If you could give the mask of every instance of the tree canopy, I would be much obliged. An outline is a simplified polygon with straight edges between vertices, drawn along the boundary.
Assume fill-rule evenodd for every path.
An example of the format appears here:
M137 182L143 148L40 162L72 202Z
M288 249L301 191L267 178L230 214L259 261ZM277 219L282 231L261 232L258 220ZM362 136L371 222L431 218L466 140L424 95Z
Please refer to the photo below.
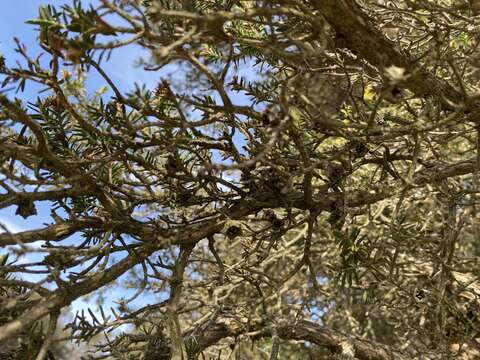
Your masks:
M480 330L479 236L480 100L480 1L459 0L100 0L41 6L38 17L28 22L36 29L41 53L29 49L17 38L17 59L0 58L0 207L26 219L38 214L40 202L49 204L43 227L14 233L4 225L0 238L0 359L58 359L53 348L63 341L91 346L84 359L192 360L197 359L333 359L390 360L423 359L479 359ZM56 330L59 316L74 300L98 295L98 307L85 308L66 325L63 340ZM138 53L139 63L131 69L113 68L110 61L127 49ZM111 73L143 72L155 85L138 83L130 88ZM30 88L40 90L32 100L23 93ZM102 85L95 89L87 83L93 77ZM116 304L110 298L121 294Z

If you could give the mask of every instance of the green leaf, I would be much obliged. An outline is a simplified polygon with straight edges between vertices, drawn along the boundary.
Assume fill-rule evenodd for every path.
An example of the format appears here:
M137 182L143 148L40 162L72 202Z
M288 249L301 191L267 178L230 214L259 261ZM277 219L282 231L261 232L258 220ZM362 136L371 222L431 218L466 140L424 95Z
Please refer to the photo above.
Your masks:
M366 101L374 101L375 97L376 97L376 93L372 86L368 86L364 88L363 99Z
M296 107L292 106L294 107L290 107L289 112L290 117L292 118L294 124L298 126L299 125L301 124L303 117L301 110Z
M29 20L25 22L25 23L33 25L38 25L42 27L45 27L50 30L61 29L62 27L62 25L53 20L41 19L32 19L34 20Z

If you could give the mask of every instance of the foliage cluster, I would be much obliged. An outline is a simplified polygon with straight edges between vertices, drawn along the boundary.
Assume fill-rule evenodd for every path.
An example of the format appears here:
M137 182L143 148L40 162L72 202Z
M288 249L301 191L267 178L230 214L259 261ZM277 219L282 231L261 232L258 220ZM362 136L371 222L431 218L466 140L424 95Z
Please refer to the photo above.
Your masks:
M69 5L40 7L39 17L28 22L36 27L43 56L35 56L17 39L18 64L2 58L0 64L4 91L0 95L0 208L11 208L24 219L37 214L41 200L52 205L49 221L42 228L17 233L1 232L0 245L5 256L0 265L0 342L12 358L55 359L52 347L60 341L55 331L60 312L77 299L97 294L111 286L128 294L113 308L87 309L66 326L70 341L89 344L96 350L82 355L86 359L382 359L471 359L480 358L479 207L480 127L479 87L480 1L340 0L99 0L95 6L76 0ZM109 67L109 60L129 48L144 51L138 66L158 82L152 87L138 83L130 90L116 80L119 74L130 70ZM21 96L34 82L44 89L33 102ZM87 91L86 80L95 75L104 83L97 91ZM167 69L175 68L175 76L167 77Z

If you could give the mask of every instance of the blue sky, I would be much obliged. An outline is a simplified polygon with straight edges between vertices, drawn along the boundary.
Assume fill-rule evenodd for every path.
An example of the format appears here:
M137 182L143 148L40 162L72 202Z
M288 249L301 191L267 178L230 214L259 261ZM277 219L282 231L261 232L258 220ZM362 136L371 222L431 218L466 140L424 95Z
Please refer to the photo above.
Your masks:
M30 54L36 56L42 51L36 42L37 33L34 26L24 22L37 17L38 6L47 3L59 6L70 1L60 0L47 0L43 1L33 0L2 0L2 22L0 22L0 53L7 59L7 64L12 65L19 56L14 52L15 44L13 37L18 37L27 47ZM153 73L147 73L133 66L140 55L146 55L138 47L130 46L113 52L106 69L107 73L122 91L131 90L135 82L146 85L152 89L162 77L168 76L167 72ZM36 202L37 215L24 219L15 215L15 206L0 210L0 222L6 226L11 232L16 232L43 227L44 223L51 223L50 214L51 202ZM122 295L129 296L134 292L122 290L121 294L116 290L106 290L104 297L110 298L106 303L106 309L113 305L113 301ZM88 76L87 84L90 92L94 91L106 84L92 71ZM25 92L17 95L24 100L34 100L37 96L38 87L32 87L27 84ZM237 104L245 105L249 103L246 97L238 94L232 94L232 100ZM81 309L85 304L94 305L95 298L85 302L79 300L72 305L73 311ZM25 260L41 259L43 255L34 253L27 256ZM241 74L248 77L251 68L246 66L242 69ZM154 301L152 296L139 299L137 303ZM67 240L70 244L79 240L79 236L74 236ZM28 280L34 280L39 277L33 277ZM82 1L86 5L89 1Z
M38 7L43 4L51 4L57 6L71 2L67 0L2 0L2 22L0 22L0 52L6 59L8 64L13 65L19 57L14 51L15 46L14 37L19 38L27 47L31 55L38 55L42 51L36 41L37 33L34 26L25 23L26 21L37 17ZM150 88L154 87L162 77L167 77L176 71L171 67L159 73L148 73L134 66L138 58L147 54L138 47L130 46L114 51L106 68L107 73L122 91L131 90L135 82L146 85ZM37 208L39 216L32 216L25 220L14 215L15 208L0 209L0 221L14 232L40 227L49 218L50 206L49 202L39 202ZM87 89L92 92L98 89L105 84L96 73L90 72L87 78ZM33 100L38 96L38 92L41 88L27 83L25 92L18 95L24 100ZM236 93L231 93L232 99L237 105L248 105L249 101L246 96ZM246 66L237 73L250 79L254 76L250 66ZM91 2L83 0L81 4L87 4Z
M14 51L15 46L14 37L21 39L26 44L29 49L38 49L35 41L36 35L31 25L25 24L25 21L35 17L39 6L41 2L33 0L25 0L21 1L15 0L2 0L2 20L0 23L0 52L7 60L7 64L12 64L17 57ZM11 231L16 232L40 226L43 222L41 216L30 217L28 220L24 221L14 215L15 209L12 208L0 209L0 221ZM33 98L36 95L28 89L26 95ZM47 203L39 206L39 213L42 213L43 207L48 207ZM62 1L53 0L52 3L60 4Z
M34 26L25 23L26 21L37 17L39 6L47 3L57 6L70 2L62 0L49 0L45 1L31 0L2 0L2 20L0 24L0 54L6 58L8 65L13 65L19 57L14 51L15 47L14 37L19 38L27 47L30 54L35 56L39 54L41 50L36 41L37 33ZM151 88L158 80L160 75L148 74L133 66L141 53L138 47L130 47L118 50L113 53L106 71L122 90L132 89L134 82L144 83ZM36 202L37 216L31 216L26 219L15 215L15 206L0 210L0 222L13 232L18 232L42 227L46 223L51 223L50 215L51 203L46 201ZM38 95L39 87L26 85L25 92L17 95L24 100L34 100ZM105 84L96 74L90 73L87 82L89 90L93 91ZM78 310L86 304L93 305L95 298L86 302L77 301L72 305L73 311ZM114 300L120 296L118 292L107 290L104 296ZM31 253L22 260L34 261L43 257L39 254ZM133 291L122 291L122 296L131 296ZM78 241L78 237L73 236L68 242L70 243ZM113 301L107 301L106 308L113 305ZM31 276L28 280L37 280L39 276ZM83 4L88 3L84 0Z
M8 65L14 65L19 58L18 54L14 52L15 46L14 37L18 38L26 45L30 55L34 57L43 50L37 45L35 26L25 23L26 21L37 17L39 5L50 4L58 7L65 3L70 4L69 0L2 0L2 22L0 22L0 54L4 56ZM147 56L139 47L131 46L119 49L113 52L106 68L107 73L122 91L132 90L135 82L146 85L150 88L154 87L163 76L169 76L166 72L154 74L143 71L139 68L134 66L140 56ZM11 231L16 232L39 227L49 219L50 207L50 202L37 202L38 216L32 216L25 220L20 217L14 216L15 208L0 209L0 221ZM28 82L24 92L16 95L26 101L35 99L39 94L40 86ZM95 72L91 71L86 80L88 91L93 92L106 84ZM81 4L87 4L91 2L83 0Z

